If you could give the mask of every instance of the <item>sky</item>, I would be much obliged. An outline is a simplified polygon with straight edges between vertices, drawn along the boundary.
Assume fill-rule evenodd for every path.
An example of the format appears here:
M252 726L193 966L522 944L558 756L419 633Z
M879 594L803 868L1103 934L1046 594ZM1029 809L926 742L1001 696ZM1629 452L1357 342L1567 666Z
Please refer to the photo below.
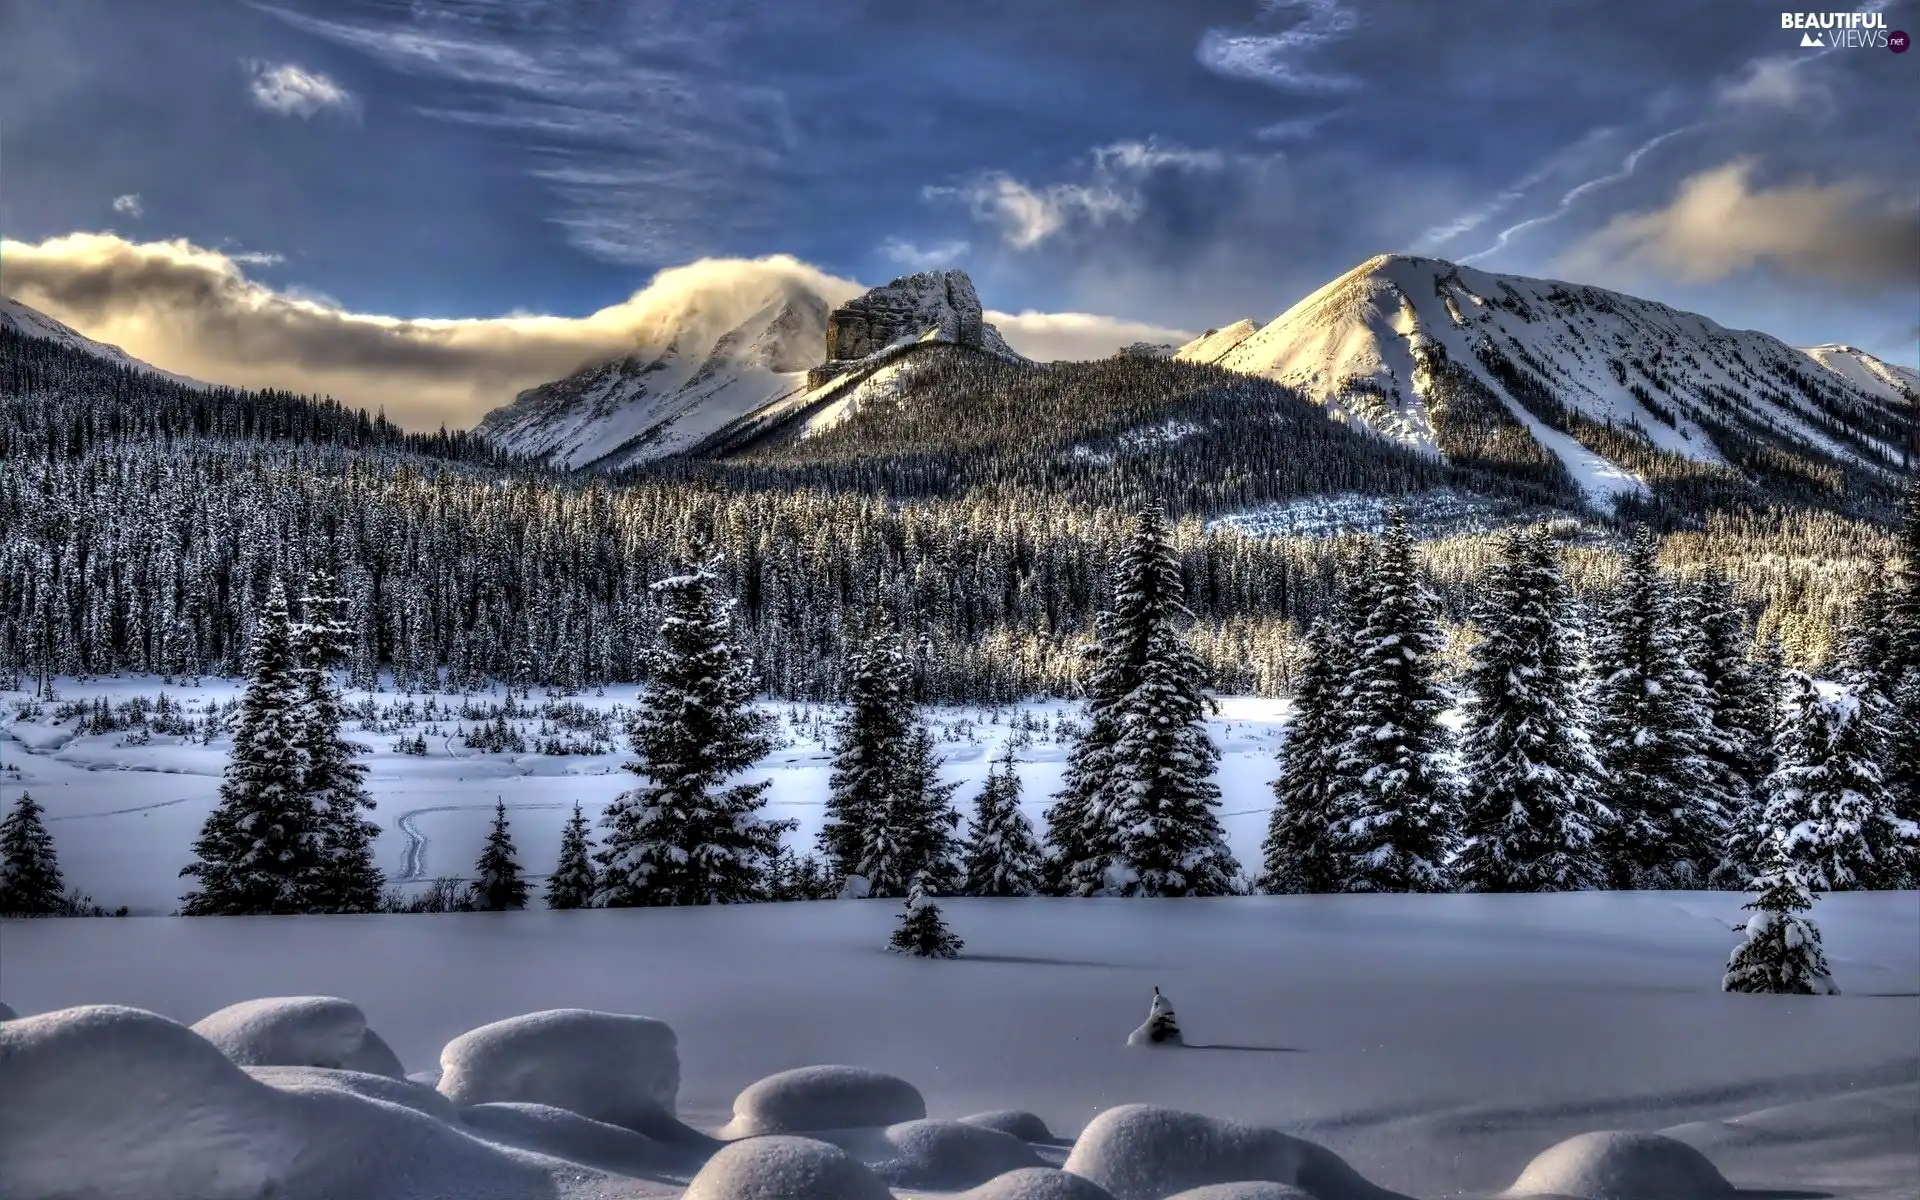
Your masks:
M1134 339L1169 340L1249 316L1263 322L1367 257L1392 250L1613 287L1806 345L1839 340L1912 366L1920 322L1920 55L1877 46L1804 48L1775 5L1735 0L920 0L0 0L0 290L166 368L228 382L329 391L416 424L466 424L524 387L620 342L663 298L805 279L837 295L932 266L965 268L1014 347L1038 357L1093 357ZM1885 30L1920 30L1920 2L1870 6Z

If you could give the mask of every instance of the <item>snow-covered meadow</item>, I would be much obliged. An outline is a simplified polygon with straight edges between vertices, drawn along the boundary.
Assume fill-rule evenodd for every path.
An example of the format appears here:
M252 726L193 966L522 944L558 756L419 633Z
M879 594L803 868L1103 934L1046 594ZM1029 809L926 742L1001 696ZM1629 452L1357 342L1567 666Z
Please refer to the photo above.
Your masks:
M882 950L896 911L890 902L830 902L722 908L390 916L40 920L4 924L6 1001L26 1013L86 1003L127 1003L187 1024L254 996L335 995L354 1001L408 1072L431 1072L461 1032L538 1009L577 1008L657 1017L678 1033L677 1118L706 1133L729 1125L740 1093L775 1071L839 1063L895 1075L916 1086L935 1119L1008 1108L1031 1111L1064 1140L1116 1105L1145 1102L1278 1129L1328 1147L1374 1183L1412 1197L1489 1196L1511 1185L1533 1156L1582 1131L1668 1129L1703 1149L1733 1183L1758 1190L1879 1200L1915 1196L1920 1176L1912 1134L1920 1111L1920 899L1910 893L1833 895L1819 906L1840 997L1729 996L1716 990L1738 898L1724 894L1584 894L1529 896L1339 896L1215 900L948 901L948 918L967 948L956 962L898 958ZM382 1200L448 1195L674 1196L688 1172L629 1176L521 1192L433 1190L421 1173L475 1171L425 1148L410 1173L391 1161L353 1178L353 1195ZM1157 985L1175 1002L1188 1045L1177 1049L1126 1046ZM874 1129L833 1135L879 1169L901 1154ZM610 1166L552 1128L526 1145L587 1165ZM378 1164L384 1148L328 1132L334 1157ZM706 1190L703 1197L839 1198L853 1194ZM290 1080L265 1072L276 1088L369 1087L356 1079ZM441 1117L465 1137L509 1138L483 1121ZM947 1191L900 1167L901 1197ZM162 1113L145 1126L149 1137L188 1137ZM1040 1144L1039 1162L1063 1162L1065 1145ZM6 1153L9 1101L0 1098L0 1157ZM1362 1192L1320 1191L1314 1200L1355 1200Z
M1816 907L1839 997L1725 995L1717 989L1744 897L1729 893L1253 897L1212 900L943 900L964 952L955 962L900 958L883 951L898 908L891 901L485 914L11 921L0 924L0 999L26 1015L89 1005L132 1005L0 1025L0 1181L87 1166L105 1196L142 1200L284 1197L849 1200L970 1193L978 1200L1158 1200L1201 1184L1248 1178L1299 1184L1312 1200L1501 1195L1549 1147L1591 1130L1664 1130L1699 1149L1747 1195L1909 1200L1920 1192L1920 893L1832 894ZM105 905L166 913L182 890L176 873L216 793L226 744L153 731L80 732L87 718L17 708L0 695L0 803L28 788L44 802L68 879ZM486 753L463 745L459 697L412 697L414 721L386 709L408 697L375 694L376 728L349 730L368 747L387 874L417 881L469 871L500 795L530 872L546 871L573 801L594 812L626 784L624 746L599 754ZM619 1100L606 1032L535 1042L496 1077L540 1082L477 1086L468 1030L552 1008L655 1017L676 1034L669 1124L590 1108ZM1037 819L1059 777L1066 706L934 714L963 808L1003 742L1016 738L1028 812ZM1229 841L1244 863L1255 860L1286 711L1274 702L1227 700L1214 720ZM823 1117L848 1091L790 1099L791 1128L816 1142L717 1149L712 1140L766 1131L756 1080L822 1063L887 1073L916 1088L924 1114L891 1082L851 1093L872 1112ZM810 845L825 791L827 710L776 705L785 743L759 770L774 779L773 815L797 817L796 845ZM338 1005L274 1029L230 1017L184 1030L228 1005L268 996L343 996L393 1053L383 1059ZM1383 1194L1282 1138L1127 1109L1152 1104L1281 1131L1327 1148ZM1185 1047L1128 1047L1157 986L1177 1005ZM1018 1122L1014 1146L940 1121L1006 1108L1033 1113L1053 1137ZM352 1040L355 1065L442 1079L441 1088L293 1065ZM157 696L160 680L62 681L62 702ZM1526 1188L1595 1200L1633 1196L1538 1167ZM821 1140L839 1146L869 1169L739 1162L783 1150L819 1157ZM636 1102L668 1094L655 1031L630 1083ZM190 726L231 684L167 688ZM553 715L522 721L522 738L593 739ZM1670 1179L1645 1200L1692 1200L1718 1194ZM624 689L570 699L605 712L634 698ZM842 1171L810 1192L777 1171ZM1207 1200L1272 1200L1289 1192L1246 1188ZM1076 1176L1007 1172L1027 1162L1074 1168Z
M367 748L368 784L382 831L375 852L390 882L423 885L438 875L470 875L498 799L505 802L523 867L536 878L552 869L563 824L577 801L592 819L635 778L621 768L632 757L619 728L635 704L637 688L629 686L554 698L538 689L523 704L535 712L507 723L529 745L526 752L471 749L462 736L489 722L459 716L505 703L504 689L462 696L349 691L344 698L350 711L371 702L380 716L371 726L350 717L346 734ZM215 802L231 739L223 733L208 746L193 736L138 729L88 733L80 715L57 721L59 708L104 700L111 710L136 697L168 696L191 722L239 697L241 683L211 678L185 687L152 677L59 681L56 700L29 707L28 693L0 691L0 805L27 790L44 805L67 881L110 909L125 905L135 914L169 914L186 888L176 872L191 859L191 844ZM1037 826L1059 782L1074 706L1037 703L994 710L961 708L930 710L945 763L943 778L961 783L954 802L968 812L992 761L1009 739L1016 741L1025 810ZM1285 701L1224 697L1209 730L1223 750L1220 782L1229 843L1244 864L1257 865L1287 712ZM769 703L763 706L778 719L779 748L747 778L771 778L768 816L799 821L788 844L808 850L823 817L833 707ZM565 714L580 708L613 718L601 754L542 754L534 749L547 736L590 749L595 733L565 725ZM395 749L416 737L424 744L424 756Z

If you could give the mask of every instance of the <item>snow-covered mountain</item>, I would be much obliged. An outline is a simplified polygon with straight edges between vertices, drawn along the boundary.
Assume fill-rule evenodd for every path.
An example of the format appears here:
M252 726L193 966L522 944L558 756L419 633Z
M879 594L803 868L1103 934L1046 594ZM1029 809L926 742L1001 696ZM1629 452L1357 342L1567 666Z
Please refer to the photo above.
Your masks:
M1914 404L1920 395L1920 372L1908 367L1889 363L1860 349L1845 344L1832 343L1802 348L1802 352L1821 365L1837 373L1862 390L1897 403Z
M23 336L49 340L104 360L115 365L144 371L193 387L206 387L203 382L169 372L128 354L118 347L89 338L60 321L16 299L0 296L0 326Z
M796 281L780 281L742 321L716 320L696 304L656 315L634 351L614 360L591 364L560 380L528 389L484 418L477 431L502 448L567 468L615 468L660 457L688 447L730 422L804 386L806 371L824 357L828 302Z
M1262 376L1300 388L1339 419L1358 422L1391 439L1437 453L1450 453L1450 407L1443 395L1491 397L1566 469L1592 501L1644 490L1642 450L1707 464L1729 465L1736 441L1785 448L1818 460L1878 471L1896 470L1911 400L1897 391L1901 370L1843 346L1801 352L1764 333L1729 330L1704 317L1604 289L1486 272L1435 259L1386 254L1367 261L1308 296L1262 328L1247 320L1207 334L1182 348L1175 357Z
M985 316L966 273L948 270L903 277L837 306L796 280L783 280L744 320L731 324L694 304L657 314L635 351L615 360L592 364L563 379L527 390L483 419L478 431L502 448L568 469L618 469L692 449L730 428L817 406L829 392L838 396L878 373L905 349L928 344L966 346L1017 359Z

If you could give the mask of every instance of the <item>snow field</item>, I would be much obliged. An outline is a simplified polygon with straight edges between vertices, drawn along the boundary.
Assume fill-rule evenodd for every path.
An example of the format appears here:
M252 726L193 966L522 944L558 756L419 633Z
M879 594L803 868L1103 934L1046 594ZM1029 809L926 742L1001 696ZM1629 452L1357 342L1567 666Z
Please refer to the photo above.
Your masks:
M1287 1159L1296 1140L1337 1157L1371 1185L1422 1199L1496 1195L1567 1137L1604 1129L1662 1131L1698 1146L1739 1187L1822 1192L1845 1200L1894 1200L1920 1188L1910 1131L1920 1117L1920 897L1912 893L1844 893L1823 899L1818 914L1843 994L1824 998L1726 995L1717 989L1741 898L1733 893L1239 897L1219 901L946 900L949 922L968 942L959 960L933 963L882 950L896 914L891 903L797 903L745 907L375 916L21 921L2 924L5 1001L29 1014L105 1000L167 1016L167 1054L193 1046L185 1065L121 1064L118 1040L46 1076L87 1095L87 1078L116 1080L126 1136L99 1128L63 1132L31 1116L54 1102L23 1101L35 1138L67 1147L187 1137L135 1097L180 1089L211 1072L209 1108L191 1129L266 1150L324 1118L341 1136L388 1138L365 1122L398 1121L399 1148L367 1161L443 1162L440 1178L533 1179L523 1157L493 1163L508 1150L565 1161L597 1190L571 1191L546 1181L510 1196L677 1196L713 1150L707 1139L740 1133L825 1141L853 1158L899 1197L983 1188L979 1196L1121 1195L1123 1174L1084 1177L1105 1192L1019 1190L957 1173L956 1159L1007 1171L1024 1156L1004 1139L954 1130L955 1121L1014 1139L1048 1168L1068 1163L1068 1148L1089 1168L1099 1158L1087 1136L1125 1104L1233 1122L1226 1143ZM228 1059L183 1025L250 996L346 996L417 1080L491 1036L462 1032L648 1015L674 1035L673 1057L658 1042L611 1087L601 1060L622 1055L577 1036L506 1039L485 1103L378 1076L291 1065L227 1070ZM1178 1009L1185 1047L1125 1045L1157 985ZM0 1050L0 1156L24 1060ZM1162 1194L1243 1180L1168 1166ZM654 1087L670 1062L680 1085L670 1098L674 1121L627 1099L668 1099ZM1263 1180L1345 1200L1310 1176L1273 1171ZM326 1176L332 1194L414 1199Z
M20 716L27 693L0 691L0 807L29 790L44 806L66 880L111 910L125 904L135 915L172 913L189 882L177 877L216 798L232 738L222 734L209 746L157 733L133 745L125 732L83 735L78 718L53 721L55 704L42 703L40 717ZM477 723L446 717L367 729L349 717L345 735L367 747L368 788L377 805L376 860L393 886L423 886L438 875L470 876L489 829L496 797L505 801L521 865L538 886L557 859L561 832L576 800L597 829L601 810L638 780L622 767L632 757L622 735L602 755L486 753L463 746L454 730ZM1023 809L1038 831L1060 781L1067 745L1059 725L1079 715L1070 703L1042 702L995 710L963 708L929 710L944 760L943 779L961 781L954 803L967 815L995 756L1009 738L1017 738ZM1208 728L1224 752L1219 779L1229 843L1244 866L1257 866L1288 708L1284 700L1228 697ZM784 744L742 779L772 779L766 816L799 821L786 843L809 852L824 818L834 706L768 702ZM197 718L210 703L228 704L243 690L239 681L208 679L184 688L150 676L58 682L60 703L105 699L111 705L164 692ZM624 717L636 705L637 689L628 685L564 700ZM432 698L438 710L458 709L459 695L407 696L385 691L371 697L379 707L409 700L420 710ZM397 741L423 735L429 752L421 758L394 750ZM510 722L532 743L540 717ZM472 696L477 703L499 704L503 691ZM345 703L357 707L368 694L350 690ZM538 690L528 703L539 708L548 698Z

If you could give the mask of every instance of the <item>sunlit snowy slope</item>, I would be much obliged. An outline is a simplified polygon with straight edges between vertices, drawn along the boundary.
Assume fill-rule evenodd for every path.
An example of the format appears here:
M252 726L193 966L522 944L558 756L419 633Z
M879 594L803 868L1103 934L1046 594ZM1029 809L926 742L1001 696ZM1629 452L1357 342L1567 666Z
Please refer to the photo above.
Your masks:
M89 338L63 323L16 299L0 296L0 329L7 329L21 336L45 339L104 360L115 365L148 372L176 382L198 387L207 386L201 382L163 370L128 354L118 347Z
M1454 363L1487 388L1595 499L1642 489L1627 463L1611 460L1554 408L1603 427L1623 430L1657 450L1702 463L1722 463L1727 436L1777 441L1824 460L1882 469L1897 468L1909 400L1895 390L1898 370L1844 346L1799 351L1761 332L1729 330L1704 317L1604 289L1480 271L1435 259L1386 254L1369 260L1310 295L1260 329L1246 322L1213 332L1180 349L1178 358L1212 363L1300 387L1341 419L1357 421L1403 443L1439 452L1448 415L1435 392L1438 364Z

